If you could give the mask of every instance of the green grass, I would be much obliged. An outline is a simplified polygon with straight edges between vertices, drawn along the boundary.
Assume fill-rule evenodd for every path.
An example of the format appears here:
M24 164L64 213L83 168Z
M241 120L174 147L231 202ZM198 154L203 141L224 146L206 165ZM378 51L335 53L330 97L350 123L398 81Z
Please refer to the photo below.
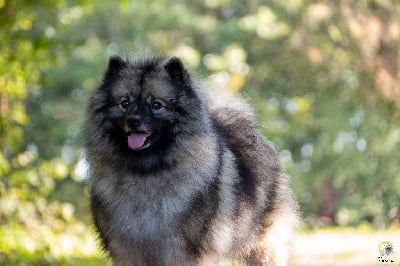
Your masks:
M11 265L16 266L69 266L111 266L111 262L107 259L103 258L72 258L64 259L60 261L49 260L44 258L40 258L36 259L33 258L22 261L17 259L10 259L2 257L0 264L2 266L7 266Z
M354 256L354 252L341 252L343 253L338 253L334 255L334 258L338 260L347 260L353 257Z

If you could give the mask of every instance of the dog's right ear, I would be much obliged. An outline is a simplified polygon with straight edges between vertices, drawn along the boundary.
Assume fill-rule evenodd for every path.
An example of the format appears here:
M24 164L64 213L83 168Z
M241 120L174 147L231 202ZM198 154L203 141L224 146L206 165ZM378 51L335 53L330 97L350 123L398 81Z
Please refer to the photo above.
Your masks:
M109 58L108 67L104 76L104 81L110 81L115 79L119 77L118 76L121 70L125 68L127 65L127 64L121 57L117 56L112 56Z
M176 82L183 83L187 83L189 79L189 75L182 62L179 58L175 57L172 57L165 63L164 68L167 72L171 79L172 80Z

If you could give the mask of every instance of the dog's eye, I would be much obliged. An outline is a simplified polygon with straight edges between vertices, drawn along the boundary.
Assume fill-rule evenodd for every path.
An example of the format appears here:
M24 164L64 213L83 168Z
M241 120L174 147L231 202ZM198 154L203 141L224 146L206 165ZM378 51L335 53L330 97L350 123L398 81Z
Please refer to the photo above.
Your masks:
M163 108L163 107L162 103L158 101L154 101L151 106L153 108L151 109L157 111L159 110Z
M120 104L120 105L123 110L127 109L128 105L129 107L130 102L127 100L123 100Z

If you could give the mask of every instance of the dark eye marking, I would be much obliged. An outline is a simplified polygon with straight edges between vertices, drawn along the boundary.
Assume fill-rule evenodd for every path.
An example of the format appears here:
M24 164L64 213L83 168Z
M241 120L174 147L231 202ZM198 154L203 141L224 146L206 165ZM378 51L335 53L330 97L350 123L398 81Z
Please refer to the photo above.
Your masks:
M151 105L152 110L154 111L158 111L162 109L163 108L165 107L163 105L160 101L154 100Z
M126 110L130 104L130 101L126 99L125 99L120 102L120 106L122 110Z

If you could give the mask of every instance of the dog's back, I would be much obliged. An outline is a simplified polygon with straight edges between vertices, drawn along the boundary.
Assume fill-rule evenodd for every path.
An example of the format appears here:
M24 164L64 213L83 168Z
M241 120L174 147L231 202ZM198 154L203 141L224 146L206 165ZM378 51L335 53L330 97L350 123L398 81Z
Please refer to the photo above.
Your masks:
M250 265L287 265L289 258L289 251L294 229L298 224L297 207L288 183L288 177L282 173L278 156L271 143L267 142L257 131L255 118L245 105L240 104L239 108L221 107L212 110L212 115L219 133L227 140L229 148L233 152L239 180L237 191L238 200L236 210L237 223L235 231L237 235L237 246L232 251L234 256L243 257ZM250 243L246 246L242 243Z

